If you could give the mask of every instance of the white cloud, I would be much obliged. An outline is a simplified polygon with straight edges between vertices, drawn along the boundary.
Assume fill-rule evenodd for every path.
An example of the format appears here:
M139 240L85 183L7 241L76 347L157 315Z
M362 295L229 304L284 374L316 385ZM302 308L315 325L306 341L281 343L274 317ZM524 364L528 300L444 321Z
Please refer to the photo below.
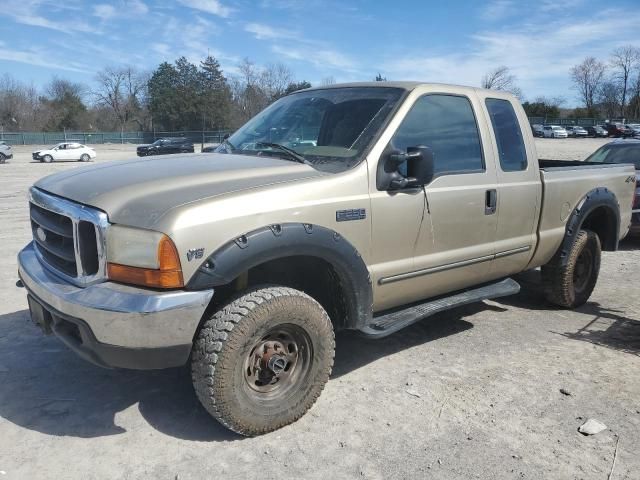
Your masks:
M487 3L481 12L481 17L485 20L492 21L496 21L501 20L513 14L516 6L512 0L494 0Z
M182 4L193 9L199 10L208 13L221 17L225 18L229 17L232 12L232 9L222 4L217 0L177 0Z
M147 5L141 0L128 0L126 5L127 5L128 10L129 8L132 13L143 15L148 13L149 9Z
M33 51L20 51L13 49L9 50L2 49L4 50L0 50L0 60L16 62L40 67L44 67L48 69L61 70L85 73L89 73L89 70L77 64L63 61L53 61L50 56L45 54Z
M357 72L357 65L355 61L347 55L333 49L319 48L315 46L305 46L289 47L281 45L273 45L271 48L274 53L290 59L307 62L312 64L317 67L327 68L339 70L351 73Z
M250 23L244 26L245 31L253 34L256 39L272 39L291 38L291 34L284 31L274 29L273 27L263 24L254 23Z
M390 58L379 67L390 79L410 79L443 82L479 86L482 76L491 69L501 65L507 65L517 77L517 82L529 99L541 95L573 94L568 88L570 68L588 56L606 59L615 45L623 39L624 43L640 44L640 33L637 28L640 23L640 12L627 12L623 15L618 10L600 11L598 16L576 20L574 16L557 20L547 18L527 19L527 23L514 25L508 29L486 31L471 35L467 49L462 47L454 53L428 53L416 51L407 52L398 58Z
M117 15L116 8L111 5L107 4L99 4L94 6L93 11L93 15L99 18L103 21L109 20Z

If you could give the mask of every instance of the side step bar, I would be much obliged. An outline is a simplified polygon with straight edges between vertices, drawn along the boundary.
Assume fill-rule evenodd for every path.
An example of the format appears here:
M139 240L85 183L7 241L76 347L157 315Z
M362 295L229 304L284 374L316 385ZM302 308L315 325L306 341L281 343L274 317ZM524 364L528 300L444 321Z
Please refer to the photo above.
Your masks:
M517 294L520 290L520 285L512 279L508 278L501 281L433 300L429 300L419 304L415 304L409 307L375 316L370 324L360 329L365 335L371 338L382 338L392 334L414 323L437 313L457 307L490 299Z

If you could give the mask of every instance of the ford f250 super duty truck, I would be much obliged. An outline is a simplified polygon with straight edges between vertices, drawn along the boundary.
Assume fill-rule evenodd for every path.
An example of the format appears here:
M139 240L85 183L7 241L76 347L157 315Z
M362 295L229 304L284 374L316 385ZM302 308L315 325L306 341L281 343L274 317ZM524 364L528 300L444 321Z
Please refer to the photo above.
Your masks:
M351 329L379 339L430 315L457 306L516 293L520 286L509 276L540 266L549 302L570 309L586 302L598 279L601 250L614 251L630 225L635 182L634 166L538 160L526 115L514 96L502 92L437 84L386 82L336 85L297 92L278 100L223 142L215 152L106 163L66 171L41 179L29 190L33 241L19 253L19 275L27 291L32 319L86 359L103 366L150 369L190 365L195 392L207 411L224 425L243 435L258 435L294 422L312 406L329 378L334 360L334 331Z

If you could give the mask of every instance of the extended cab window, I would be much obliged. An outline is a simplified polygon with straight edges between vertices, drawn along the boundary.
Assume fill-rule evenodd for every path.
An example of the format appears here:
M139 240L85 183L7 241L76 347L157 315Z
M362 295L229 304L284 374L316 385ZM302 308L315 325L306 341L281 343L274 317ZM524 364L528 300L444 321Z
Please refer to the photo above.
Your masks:
M470 101L466 97L441 94L429 94L418 99L409 112L396 132L392 140L393 147L402 151L406 151L407 147L422 146L427 146L431 148L434 154L434 170L436 174L475 172L484 170L481 144L475 117Z
M503 171L507 172L527 170L527 159L525 147L521 130L514 110L512 104L508 100L488 98L485 102L489 113L498 149L500 165Z

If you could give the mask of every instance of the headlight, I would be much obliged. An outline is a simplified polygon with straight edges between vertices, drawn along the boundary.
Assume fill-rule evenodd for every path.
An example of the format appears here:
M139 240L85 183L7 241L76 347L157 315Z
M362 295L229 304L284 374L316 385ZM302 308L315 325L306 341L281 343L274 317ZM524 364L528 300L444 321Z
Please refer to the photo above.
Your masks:
M175 246L169 237L159 232L115 225L111 225L107 231L107 267L108 277L112 280L126 283L158 288L179 288L184 286L179 256Z

